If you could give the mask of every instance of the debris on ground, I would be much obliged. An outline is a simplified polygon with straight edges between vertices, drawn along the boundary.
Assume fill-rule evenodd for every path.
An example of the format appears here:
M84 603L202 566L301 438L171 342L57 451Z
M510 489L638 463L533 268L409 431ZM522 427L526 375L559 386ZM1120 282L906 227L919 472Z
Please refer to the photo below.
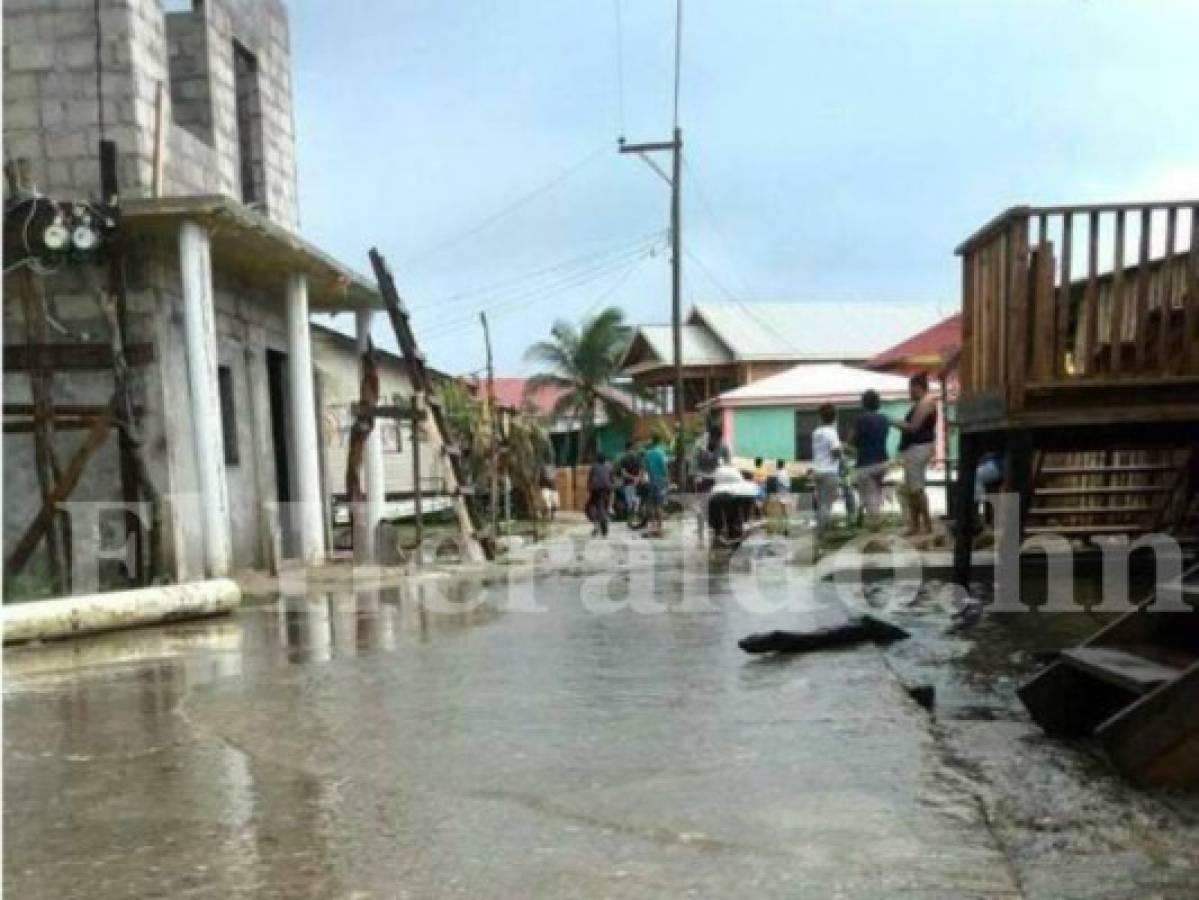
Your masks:
M851 618L847 623L806 631L786 631L778 630L749 635L738 642L738 646L747 653L800 653L829 648L848 646L861 643L870 643L885 645L908 638L909 632L884 620L867 614Z

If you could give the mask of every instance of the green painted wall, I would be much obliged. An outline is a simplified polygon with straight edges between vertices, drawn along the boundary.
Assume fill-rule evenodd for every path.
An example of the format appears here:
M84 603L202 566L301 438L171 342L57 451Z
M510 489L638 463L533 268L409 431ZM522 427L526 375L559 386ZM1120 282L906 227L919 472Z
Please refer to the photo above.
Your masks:
M631 428L627 425L605 424L596 429L595 436L597 448L611 460L622 454L631 434ZM578 453L577 443L580 436L579 431L564 433L558 433L550 435L555 465L559 466L576 464Z
M733 442L735 455L749 458L760 456L766 459L792 459L795 451L795 407L758 407L734 409L734 429Z
M751 458L760 456L769 460L780 458L792 460L795 453L795 415L797 410L814 413L817 407L768 407L734 409L734 451L736 456ZM889 417L902 419L910 405L910 400L883 401L880 411ZM845 433L859 410L855 407L838 407L840 427ZM893 428L888 434L888 452L891 457L897 455L901 432ZM951 458L957 459L957 434L954 428L949 435L949 453Z

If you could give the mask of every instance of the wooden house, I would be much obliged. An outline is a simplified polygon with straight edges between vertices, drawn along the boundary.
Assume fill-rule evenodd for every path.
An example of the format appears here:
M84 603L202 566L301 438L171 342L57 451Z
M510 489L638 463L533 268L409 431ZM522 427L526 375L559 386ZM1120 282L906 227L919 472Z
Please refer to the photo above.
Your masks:
M1012 208L993 219L956 249L962 261L962 346L957 421L961 434L959 509L972 510L973 471L982 452L1005 451L1011 489L1021 494L1021 534L1050 533L1077 540L1165 531L1185 540L1195 538L1199 461L1199 201ZM960 516L956 551L959 582L967 579L973 516Z

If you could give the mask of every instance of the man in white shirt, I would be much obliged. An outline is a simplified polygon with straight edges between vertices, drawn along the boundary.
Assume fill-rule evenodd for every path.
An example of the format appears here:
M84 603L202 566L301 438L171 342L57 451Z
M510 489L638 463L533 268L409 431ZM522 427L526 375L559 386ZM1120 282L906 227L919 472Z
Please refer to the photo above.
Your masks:
M812 466L817 524L817 529L823 529L829 524L832 506L840 491L840 462L842 454L842 446L836 427L836 411L832 404L825 403L819 409L819 416L822 424L813 431L812 438L813 462Z

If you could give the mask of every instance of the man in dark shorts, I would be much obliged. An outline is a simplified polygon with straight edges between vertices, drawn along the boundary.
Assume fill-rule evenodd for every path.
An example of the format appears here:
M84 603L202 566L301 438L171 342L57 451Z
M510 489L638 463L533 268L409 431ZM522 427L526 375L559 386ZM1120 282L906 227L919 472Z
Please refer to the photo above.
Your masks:
M595 526L593 533L606 537L608 533L608 510L612 485L611 469L604 454L599 452L589 471L588 480L588 498L586 506L586 513Z
M867 526L877 525L882 508L883 482L888 463L886 441L890 427L890 420L879 411L881 403L878 393L871 389L863 393L861 400L862 410L855 423L851 443L855 450L855 482L861 498Z
M638 504L638 496L637 487L641 478L642 468L641 460L635 449L634 443L630 441L626 444L625 451L619 461L618 470L620 481L619 489L623 498L627 521L635 521Z

